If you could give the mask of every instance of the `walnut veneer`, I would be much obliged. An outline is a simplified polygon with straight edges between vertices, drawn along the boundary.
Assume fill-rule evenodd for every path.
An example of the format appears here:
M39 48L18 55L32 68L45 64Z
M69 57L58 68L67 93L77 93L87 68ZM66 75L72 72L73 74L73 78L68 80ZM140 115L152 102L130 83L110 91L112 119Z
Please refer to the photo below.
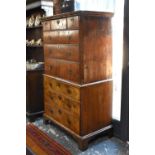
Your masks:
M67 13L46 18L43 21L44 56L45 60L44 90L44 99L45 111L44 115L45 119L48 119L60 126L71 134L78 142L80 148L84 150L87 146L87 143L91 138L100 133L107 131L111 129L112 97L112 42L111 19L112 15L111 13L91 12L83 12L80 11L76 12Z

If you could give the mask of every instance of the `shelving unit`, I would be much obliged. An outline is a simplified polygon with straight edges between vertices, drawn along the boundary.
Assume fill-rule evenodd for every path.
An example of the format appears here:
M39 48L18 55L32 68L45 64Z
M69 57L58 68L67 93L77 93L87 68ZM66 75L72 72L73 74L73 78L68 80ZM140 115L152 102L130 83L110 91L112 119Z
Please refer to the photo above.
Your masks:
M35 29L42 28L42 25L38 26L30 27L25 28L28 30L31 29Z
M26 69L26 114L30 121L34 121L36 117L42 114L43 114L44 110L43 101L43 79L44 69L42 66L41 68L31 69ZM45 16L52 15L53 11L52 2L51 0L29 0L27 1L26 12L26 17L29 18L30 18L33 14L35 18L39 13L42 17L43 15ZM26 45L26 61L34 60L39 63L40 62L44 62L43 46L41 45L37 45L33 44L35 45ZM39 26L26 27L26 39L30 41L33 39L36 41L36 40L41 39L43 38L43 34L42 25L37 25Z
M26 47L31 48L43 48L43 46L41 45L26 45Z

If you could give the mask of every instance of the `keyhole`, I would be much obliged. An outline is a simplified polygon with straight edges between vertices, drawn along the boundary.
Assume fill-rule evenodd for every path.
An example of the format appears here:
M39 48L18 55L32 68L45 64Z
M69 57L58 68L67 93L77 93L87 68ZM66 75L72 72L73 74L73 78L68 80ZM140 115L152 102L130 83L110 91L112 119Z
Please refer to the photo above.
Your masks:
M67 91L70 95L71 91L70 88L69 90L68 88Z
M53 110L51 108L50 112L53 114Z
M53 100L53 96L50 96L51 100Z
M71 107L71 106L69 102L68 101L67 105L70 109Z
M50 82L50 85L49 83L50 87L54 87L53 86Z

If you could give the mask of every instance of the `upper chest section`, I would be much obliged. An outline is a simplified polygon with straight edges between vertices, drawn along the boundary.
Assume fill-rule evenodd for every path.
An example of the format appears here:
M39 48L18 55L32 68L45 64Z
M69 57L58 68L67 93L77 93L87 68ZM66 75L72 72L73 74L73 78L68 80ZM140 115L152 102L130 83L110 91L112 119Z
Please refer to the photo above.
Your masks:
M77 29L79 28L80 18L78 15L74 15L74 16L63 17L61 18L53 19L46 21L43 22L43 30L45 31L60 30L73 29Z

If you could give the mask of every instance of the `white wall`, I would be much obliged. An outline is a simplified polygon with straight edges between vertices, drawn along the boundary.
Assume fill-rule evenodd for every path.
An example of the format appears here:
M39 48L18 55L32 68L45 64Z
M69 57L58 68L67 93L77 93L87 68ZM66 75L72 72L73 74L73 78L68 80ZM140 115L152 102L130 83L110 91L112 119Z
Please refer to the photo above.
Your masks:
M75 5L76 10L84 10L97 11L114 12L114 16L112 20L113 32L113 77L114 81L113 86L113 102L112 117L115 119L120 120L121 104L121 86L122 62L123 44L123 24L124 6L124 0L76 0L76 7Z
M112 20L113 30L113 77L114 81L113 86L113 113L112 115L114 119L120 120L121 106L121 85L122 67L122 63L123 45L123 28L124 4L124 0L117 0L115 4L115 11L114 16Z

